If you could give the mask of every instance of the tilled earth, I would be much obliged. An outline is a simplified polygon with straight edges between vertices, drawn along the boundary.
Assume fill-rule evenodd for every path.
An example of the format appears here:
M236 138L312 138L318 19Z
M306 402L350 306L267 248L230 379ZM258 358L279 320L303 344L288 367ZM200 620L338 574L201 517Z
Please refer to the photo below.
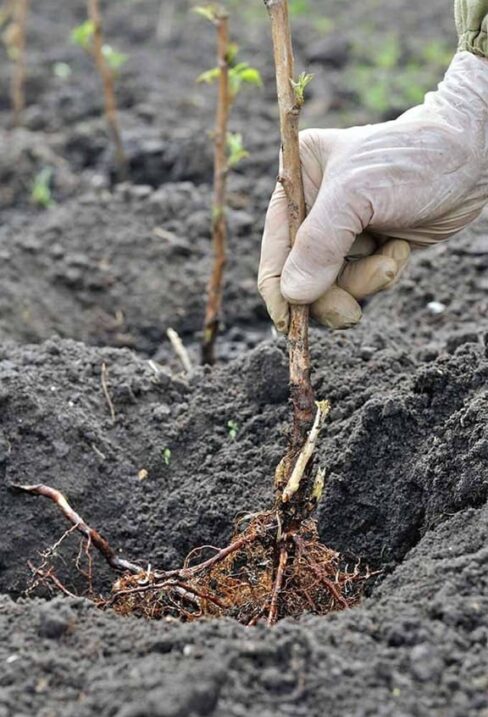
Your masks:
M349 332L312 332L314 380L318 396L331 399L332 411L318 451L328 479L318 521L325 543L384 572L360 607L324 619L305 615L299 622L284 621L272 630L220 621L189 625L120 618L81 599L22 597L30 579L27 563L61 536L66 526L56 507L44 500L9 493L10 482L46 482L64 491L81 514L129 558L172 568L197 544L226 544L235 517L270 505L273 470L285 446L289 414L285 341L273 338L254 284L264 212L276 171L276 119L267 29L258 7L236 23L243 55L262 69L266 87L238 102L233 128L244 132L251 155L231 178L230 248L220 366L183 375L164 337L167 327L177 328L196 362L204 287L211 260L208 228L211 168L212 90L195 87L194 77L212 62L212 30L177 7L170 28L171 2L106 3L106 27L111 43L131 56L118 81L122 124L132 169L130 182L116 186L99 109L99 85L87 58L68 42L69 30L83 19L83 2L48 2L31 10L28 100L24 129L9 130L7 61L0 64L2 146L0 202L4 210L0 241L0 717L145 717L327 715L334 717L488 717L488 437L488 216L447 244L417 253L399 286L365 305L363 324ZM404 110L422 83L432 87L442 73L447 48L454 45L450 1L350 3L328 0L314 13L296 17L298 61L316 74L304 123L326 125L382 120ZM29 203L33 177L45 165L54 167L53 207L45 212ZM75 592L81 588L73 562L79 545L72 535L61 554L63 579ZM73 72L68 82L52 75L54 62L69 62ZM97 561L97 588L107 591L112 578ZM386 108L377 99L385 69L391 101ZM372 99L359 94L356 75L377 88ZM101 385L104 363L114 419ZM390 42L390 56L374 54Z

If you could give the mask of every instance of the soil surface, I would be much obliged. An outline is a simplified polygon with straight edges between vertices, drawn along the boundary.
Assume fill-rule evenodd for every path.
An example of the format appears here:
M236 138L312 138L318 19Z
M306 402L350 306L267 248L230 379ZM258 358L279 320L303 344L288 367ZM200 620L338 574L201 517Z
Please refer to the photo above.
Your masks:
M318 453L328 479L318 518L322 540L352 561L360 559L383 572L359 607L321 619L310 615L274 627L245 628L229 620L188 625L123 618L97 609L85 599L24 597L30 574L28 563L60 538L67 526L56 507L43 499L11 494L9 484L46 482L66 493L74 507L130 559L173 568L198 544L225 545L236 517L270 506L273 471L285 447L289 415L285 341L274 337L254 285L264 213L276 172L277 122L267 24L260 9L245 8L234 24L243 56L261 69L265 86L238 99L232 129L243 132L250 155L230 178L230 250L219 366L184 375L165 338L168 326L178 330L196 363L210 253L209 222L213 90L193 83L197 74L213 64L213 30L169 1L107 2L105 16L107 38L129 56L117 84L123 135L131 165L130 181L117 185L100 109L99 83L88 58L68 41L70 29L84 19L83 2L47 2L33 8L29 24L28 101L23 128L11 129L8 101L9 62L0 57L0 202L3 212L0 241L0 717L190 717L205 716L488 717L488 214L447 244L416 253L400 285L366 304L362 324L350 332L311 332L316 393L333 405ZM303 124L337 126L387 119L408 108L417 94L436 85L455 45L451 3L446 0L348 3L330 0L295 18L298 63L316 73ZM73 564L79 542L72 534L60 549L60 575L75 593L83 587ZM52 205L47 211L31 203L34 176L45 167L53 168ZM107 591L113 576L96 561L96 588ZM72 76L63 80L53 72L57 62L69 64ZM110 403L102 386L103 365Z

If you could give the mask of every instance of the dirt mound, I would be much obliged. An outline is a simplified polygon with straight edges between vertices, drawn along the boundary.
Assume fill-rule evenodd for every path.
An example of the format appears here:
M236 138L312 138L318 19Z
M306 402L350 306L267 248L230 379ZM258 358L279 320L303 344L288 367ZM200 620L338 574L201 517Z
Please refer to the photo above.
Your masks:
M51 340L39 346L6 345L1 351L3 464L6 481L49 482L67 493L82 512L134 558L146 557L166 564L183 556L194 544L226 541L236 512L261 508L270 496L270 479L284 443L287 417L286 366L282 342L261 345L250 354L210 373L199 368L188 381L173 376L126 350L88 348L78 342ZM319 453L328 475L327 497L321 508L320 523L324 539L334 547L377 563L400 560L426 530L458 510L483 504L487 494L486 455L486 347L469 332L434 343L428 352L390 326L381 330L372 308L362 326L354 332L314 336L314 358L321 358L315 376L318 394L332 400L333 410ZM35 507L53 516L50 523L40 519L38 529L25 529L26 521L31 527L33 503L2 493L9 537L2 548L2 583L5 589L19 589L25 561L36 545L52 541L61 525L54 509L36 502ZM108 366L110 394L117 414L113 424L101 384L101 364ZM233 440L228 422L238 423L238 434ZM145 467L149 477L141 482L137 475ZM164 458L164 448L172 450L169 465Z
M166 184L154 192L149 186L120 185L113 195L107 191L88 194L29 222L22 218L2 228L0 238L2 246L0 336L23 341L40 341L55 333L98 345L129 346L149 355L156 353L165 339L166 329L171 326L179 331L186 340L194 341L201 328L207 279L211 264L209 189L186 182ZM264 309L255 288L256 259L259 251L260 226L244 208L229 211L231 259L227 281L225 323L236 334L239 328L247 326L252 333L252 324L258 322L258 336L268 329ZM266 193L261 191L263 211L258 214L262 223ZM234 204L240 195L234 192Z
M374 561L400 563L361 607L325 620L309 617L297 623L285 621L271 632L259 627L248 631L229 620L196 625L153 624L102 613L81 600L58 599L48 603L3 599L0 606L0 653L4 665L0 710L57 715L115 715L119 717L248 714L322 714L325 703L331 715L483 715L486 708L486 517L486 417L488 361L484 344L467 342L426 361L394 344L395 335L383 334L386 347L375 350L375 358L365 358L364 339L373 338L367 325L348 337L323 338L318 347L330 357L327 370L319 371L317 383L330 394L335 406L321 448L321 459L328 468L329 482L319 524L328 543ZM4 489L10 480L46 480L66 491L74 504L132 558L150 558L153 564L174 565L194 544L227 540L236 511L262 508L270 498L270 474L280 454L288 411L283 386L284 358L280 346L263 344L248 357L210 374L199 370L188 384L159 371L126 350L87 348L77 342L52 340L38 347L4 347L1 364L2 549L0 554L2 590L17 592L26 581L26 559L60 535L65 524L51 503L11 495ZM102 361L109 367L109 389L117 415L114 425L99 382ZM235 441L227 432L230 418L240 423ZM163 447L172 448L169 466L163 459ZM150 475L142 482L136 473L144 466Z

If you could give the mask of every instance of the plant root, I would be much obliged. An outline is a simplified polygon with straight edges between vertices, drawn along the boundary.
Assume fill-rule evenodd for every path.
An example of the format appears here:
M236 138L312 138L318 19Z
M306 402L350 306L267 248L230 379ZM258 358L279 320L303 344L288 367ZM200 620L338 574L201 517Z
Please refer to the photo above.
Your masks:
M194 565L167 572L146 571L136 575L124 575L113 585L113 595L106 604L122 615L132 614L151 619L172 618L189 622L202 618L215 618L230 617L246 625L253 625L262 620L271 626L284 617L297 618L305 612L321 615L353 606L359 599L365 581L370 574L360 572L357 564L351 573L342 564L341 555L320 543L315 521L309 519L296 533L280 537L280 527L275 512L256 515L243 532L237 532L228 547L215 552L210 558Z
M320 543L316 521L310 518L302 522L297 528L284 533L278 509L248 516L237 523L236 531L229 545L220 549L213 546L204 546L191 551L181 568L165 571L142 567L118 556L105 538L90 526L73 510L64 496L54 488L40 484L32 486L14 485L13 490L47 497L57 504L71 526L55 544L41 554L43 561L37 569L32 564L33 582L27 594L42 586L71 596L75 595L56 576L52 562L61 543L73 532L80 532L83 538L75 563L78 573L85 578L89 589L83 594L101 608L109 608L124 616L133 615L149 619L173 619L190 622L203 618L232 618L250 627L262 621L271 626L284 617L296 618L305 613L321 615L351 607L360 599L365 582L373 573L360 570L358 563L350 571L339 553ZM107 597L95 595L92 586L93 574L92 547L96 548L112 568L122 574L113 584L111 595Z
M70 505L64 495L59 491L49 486L43 484L29 485L11 484L9 489L14 492L27 493L33 495L38 495L46 497L56 503L65 517L73 526L72 530L77 530L84 535L87 540L101 553L111 568L117 571L126 571L134 573L140 573L141 567L118 556L115 551L104 537L97 531L89 526L81 517ZM70 531L68 531L61 540L63 540Z

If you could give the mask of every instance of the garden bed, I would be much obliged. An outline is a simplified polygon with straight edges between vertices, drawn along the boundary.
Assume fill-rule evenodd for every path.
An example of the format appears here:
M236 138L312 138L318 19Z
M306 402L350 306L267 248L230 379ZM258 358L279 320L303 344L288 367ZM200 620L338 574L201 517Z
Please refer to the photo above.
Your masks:
M264 92L235 111L235 129L244 131L251 155L230 182L230 261L225 290L225 322L218 367L184 374L166 339L166 328L177 328L196 363L205 283L210 265L209 212L211 165L206 134L211 124L212 96L192 84L203 57L212 65L212 36L193 20L185 29L177 16L171 37L156 42L153 36L158 2L117 3L107 12L107 34L132 57L120 80L121 120L133 168L132 182L115 186L99 110L98 84L87 60L66 39L69 29L83 18L81 1L62 8L52 1L34 10L40 24L31 44L33 75L26 130L9 130L7 107L2 107L2 134L8 139L9 175L3 175L4 222L0 234L0 715L139 717L319 715L362 717L485 717L488 712L487 650L488 630L488 437L488 216L447 244L416 253L399 286L367 303L361 325L349 332L312 331L311 345L316 393L333 404L317 453L328 479L319 514L320 535L326 544L382 572L359 607L324 618L308 616L273 627L245 628L230 620L185 624L167 621L152 623L100 611L84 599L22 597L30 578L29 564L67 528L57 508L42 499L10 494L8 484L45 482L63 491L77 510L128 558L174 568L198 544L226 545L236 517L269 506L274 469L283 452L289 420L285 343L274 337L254 285L264 213L276 172L276 115L265 24L243 25L242 54L253 55L265 78ZM308 37L314 37L313 70L319 74L306 121L327 124L383 119L337 89L355 61L354 44L368 37L363 5L348 26L337 2L329 1L326 12L344 29L346 57L342 67L331 67L324 39L310 17L297 17L299 60L308 61ZM404 53L415 58L414 29L424 40L445 42L451 23L449 2L395 3L370 10L379 41L405 23ZM44 212L29 203L29 181L46 160L58 164L52 193L57 205ZM79 544L73 535L65 544L63 578L76 593L82 586L71 562ZM48 74L56 61L71 62L74 71L67 86ZM111 577L97 560L96 588L108 591ZM115 418L102 386L103 364Z

